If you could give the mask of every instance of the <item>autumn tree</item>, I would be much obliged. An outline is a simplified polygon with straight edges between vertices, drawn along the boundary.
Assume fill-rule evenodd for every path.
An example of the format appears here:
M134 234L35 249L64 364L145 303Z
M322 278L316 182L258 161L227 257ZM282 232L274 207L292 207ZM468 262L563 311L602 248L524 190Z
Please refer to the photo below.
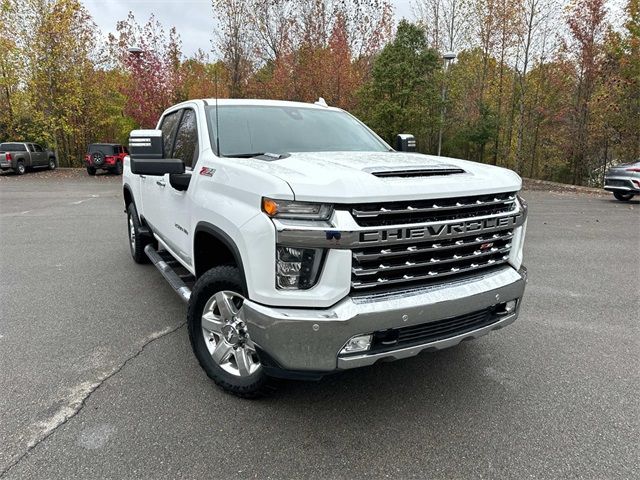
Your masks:
M273 34L260 33L255 40L256 52L265 52L266 62L259 55L255 60L257 69L248 82L244 94L251 96L306 101L315 101L320 95L331 104L345 108L354 108L357 100L356 92L367 78L371 68L371 60L390 34L391 18L390 4L385 0L304 0L285 2L277 0L266 2L272 11L266 16L271 19L276 11L282 15L278 21L268 23L264 20L255 20L259 31L264 30ZM256 11L265 12L264 0L256 0ZM278 38L280 47L274 49L273 38ZM275 29L275 25L289 29L285 31Z
M574 184L582 183L585 179L590 165L589 123L591 119L590 103L596 87L596 83L601 72L603 53L602 45L607 26L605 0L574 0L570 7L567 19L570 35L564 46L564 53L572 62L571 69L567 73L574 78L575 86L574 97L569 119L570 125L570 134L567 139L567 149L571 164L571 179Z
M251 23L247 21L248 15L252 10L253 0L212 0L214 15L219 21L219 30L217 34L218 49L224 61L229 74L228 79L228 89L231 97L241 97L254 64L253 55L255 51L253 44L255 36Z
M9 137L13 134L14 122L14 106L15 96L18 89L19 76L14 73L21 70L20 51L13 37L6 28L0 31L0 137ZM16 4L7 0L1 0L0 5L0 24L5 25L15 25Z
M133 118L137 125L147 128L153 128L162 112L180 98L181 79L180 68L182 59L180 39L174 27L167 34L162 26L152 15L144 25L139 23L131 11L126 19L118 22L116 26L116 34L109 34L109 45L113 61L129 75L129 81L121 83L121 92L128 100L124 112Z
M458 51L468 46L470 40L469 36L472 19L472 4L470 0L417 0L414 4L414 10L419 24L425 31L429 45L439 52L452 51Z
M35 33L31 47L31 53L37 60L30 64L31 76L28 81L30 95L31 123L37 131L28 131L29 123L22 124L17 133L25 137L42 139L54 145L62 165L69 165L77 161L84 150L93 124L92 112L88 107L92 105L94 96L99 95L101 91L106 91L105 85L98 83L94 67L99 53L94 49L97 42L95 35L96 29L87 12L78 0L58 0L46 5L46 10L42 11L41 23Z

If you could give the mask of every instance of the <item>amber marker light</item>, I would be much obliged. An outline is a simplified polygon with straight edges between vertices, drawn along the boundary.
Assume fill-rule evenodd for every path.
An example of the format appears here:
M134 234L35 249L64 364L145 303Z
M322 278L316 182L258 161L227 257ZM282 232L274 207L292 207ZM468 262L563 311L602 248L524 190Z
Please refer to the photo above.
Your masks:
M263 198L262 201L262 209L265 213L271 217L274 217L278 212L278 204L274 200L267 198Z

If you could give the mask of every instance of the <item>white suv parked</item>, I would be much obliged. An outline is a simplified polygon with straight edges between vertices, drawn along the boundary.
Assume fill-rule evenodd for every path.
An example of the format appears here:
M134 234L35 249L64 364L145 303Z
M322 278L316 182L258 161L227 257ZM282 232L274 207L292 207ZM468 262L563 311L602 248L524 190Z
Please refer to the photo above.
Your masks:
M193 350L205 372L223 389L247 397L263 394L272 387L274 378L316 379L331 372L412 356L422 351L449 347L508 325L517 318L527 276L522 263L527 207L520 197L521 179L512 171L473 162L415 154L415 140L409 135L398 135L396 151L349 113L326 105L253 100L192 100L172 107L163 114L156 130L132 131L130 139L130 157L125 160L123 187L132 257L138 262L152 261L188 305L188 327Z

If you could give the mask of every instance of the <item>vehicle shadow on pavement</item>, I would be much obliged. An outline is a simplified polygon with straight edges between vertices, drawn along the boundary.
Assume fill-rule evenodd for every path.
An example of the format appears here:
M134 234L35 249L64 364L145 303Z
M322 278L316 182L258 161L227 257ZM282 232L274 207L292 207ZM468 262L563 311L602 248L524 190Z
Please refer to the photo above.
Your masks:
M405 410L407 401L419 396L422 407L425 402L433 405L443 402L450 407L449 403L481 388L486 389L486 378L483 366L486 362L487 355L479 341L462 344L447 350L432 352L423 352L417 356L392 362L379 363L373 366L336 373L328 376L317 382L284 381L274 398L281 400L287 398L287 405L299 405L303 410L313 404L314 409L334 408L335 403L343 405L368 405L372 407L379 407L380 411L367 413L388 415L388 409L400 403Z

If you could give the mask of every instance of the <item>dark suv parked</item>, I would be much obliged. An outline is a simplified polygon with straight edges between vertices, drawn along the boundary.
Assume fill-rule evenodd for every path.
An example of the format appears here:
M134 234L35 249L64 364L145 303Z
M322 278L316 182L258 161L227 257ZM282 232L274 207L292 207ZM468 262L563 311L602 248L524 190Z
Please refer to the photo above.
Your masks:
M119 144L99 143L101 144L90 144L88 147L88 152L85 156L85 164L89 175L94 175L98 169L107 170L118 175L122 175L124 158L129 154L127 148Z

